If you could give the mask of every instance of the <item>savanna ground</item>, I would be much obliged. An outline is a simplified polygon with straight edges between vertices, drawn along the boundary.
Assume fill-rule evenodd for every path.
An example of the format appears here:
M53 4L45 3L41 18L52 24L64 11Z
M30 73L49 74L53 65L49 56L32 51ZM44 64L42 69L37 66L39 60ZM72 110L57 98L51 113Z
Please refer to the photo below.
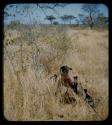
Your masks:
M4 32L5 36L4 41L4 115L6 119L13 121L21 120L23 121L28 120L32 121L45 120L69 120L78 121L89 120L87 121L96 120L103 120L107 118L108 114L108 30L98 30L86 28L53 26L43 26L30 27L27 26L17 27L15 29L9 28L4 28ZM57 90L57 82L49 78L55 73L59 74L59 70L60 66L65 65L72 67L74 75L78 75L79 78L82 83L83 87L88 89L88 92L94 97L100 100L96 108L97 114L80 98L77 95L76 97L77 104L68 104L64 102L59 102L62 96L60 92L56 97L55 93Z

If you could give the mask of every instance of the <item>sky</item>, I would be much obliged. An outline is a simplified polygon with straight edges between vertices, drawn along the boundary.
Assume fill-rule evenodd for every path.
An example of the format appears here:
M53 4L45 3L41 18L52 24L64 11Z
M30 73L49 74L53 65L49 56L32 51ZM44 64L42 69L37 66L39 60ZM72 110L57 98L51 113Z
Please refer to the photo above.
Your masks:
M15 17L9 16L11 17L4 17L4 22L9 23L10 23L10 21L14 20L18 20L22 23L28 23L35 22L44 24L48 24L51 23L47 20L45 20L45 17L50 15L54 15L56 18L55 22L56 21L60 22L58 23L63 23L61 19L60 18L61 16L66 15L72 15L76 17L78 17L78 14L84 14L84 11L81 9L83 4L66 4L66 6L64 7L56 7L55 10L57 11L54 11L50 9L41 9L36 6L36 4L18 4L13 4L14 6L10 8L9 9L9 5L8 5L4 8L4 12L6 9L8 13L11 14L15 14ZM103 13L107 18L108 16L108 10L107 6L103 4L99 4L99 12ZM28 8L29 6L29 9L23 9L24 7ZM75 20L73 20L72 23L75 23ZM17 11L15 6L16 6L17 5ZM21 14L17 12L19 12L20 10ZM22 11L24 10L24 12Z

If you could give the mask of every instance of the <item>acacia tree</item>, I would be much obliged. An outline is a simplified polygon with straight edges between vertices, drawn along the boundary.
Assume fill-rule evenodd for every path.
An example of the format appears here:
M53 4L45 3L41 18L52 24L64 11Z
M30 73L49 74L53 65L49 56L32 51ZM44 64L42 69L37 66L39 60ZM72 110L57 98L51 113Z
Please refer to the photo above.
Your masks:
M79 26L80 21L78 20L80 19L76 18L75 21L78 26Z
M61 19L64 23L65 25L66 19L66 15L60 17Z
M48 9L53 11L56 12L55 8L56 10L56 7L64 8L67 4L59 3L52 3L54 4L50 3L45 3L43 4L39 3L37 4L20 4L22 5L18 4L11 4L7 6L6 7L4 10L4 21L8 19L6 18L12 17L13 16L14 18L14 14L10 13L12 12L8 10L11 8L16 8L15 11L15 12L18 16L19 14L25 18L25 16L28 16L25 14L28 9L30 12L32 11L32 14L34 13L37 14L37 16L34 17L36 18L37 21L39 19L37 18L36 17L38 17L38 14L34 11L31 10L33 10L32 8L40 9L46 17L46 10Z
M108 18L104 16L104 14L103 13L99 13L97 19L96 20L96 24L100 26L102 25L103 26L108 24L107 21L108 23Z
M85 20L85 16L82 14L78 14L79 21L82 25L83 24L85 23L84 18Z
M77 18L72 15L64 15L60 17L64 23L65 25L65 22L69 22L70 25L71 23L71 21L75 18Z
M50 21L51 24L53 24L53 20L57 19L52 15L49 16L46 16L45 19L49 21Z
M71 21L76 18L77 17L75 17L72 15L68 15L69 24L71 24Z
M60 23L58 21L54 21L53 23L54 25L58 25Z
M92 27L93 29L94 24L95 26L95 21L99 12L99 5L97 4L83 4L82 6L82 10L86 13L85 17L87 22L91 29Z

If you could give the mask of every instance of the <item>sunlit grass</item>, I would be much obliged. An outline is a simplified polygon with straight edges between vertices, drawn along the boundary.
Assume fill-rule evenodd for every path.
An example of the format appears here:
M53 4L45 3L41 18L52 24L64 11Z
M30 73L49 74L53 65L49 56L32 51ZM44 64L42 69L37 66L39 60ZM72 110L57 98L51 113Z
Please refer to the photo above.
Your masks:
M4 115L6 119L11 120L73 120L104 120L108 115L108 36L108 32L104 30L105 31L100 32L96 30L84 29L77 29L66 28L62 30L58 27L54 27L45 29L43 28L32 29L33 33L31 37L31 42L27 37L24 32L20 32L18 31L12 32L11 29L7 29L5 32L7 38L4 39L4 52L5 50L4 59ZM76 99L77 104L66 104L63 100L63 92L59 92L55 94L59 88L57 88L58 82L54 82L50 77L55 73L59 74L59 70L60 66L65 64L69 65L73 69L74 75L78 75L80 80L85 88L87 88L89 93L94 97L101 100L100 101L96 109L98 113L96 113L80 98L76 95L74 95ZM21 39L22 41L22 63L21 60ZM14 39L14 42L10 42L10 39ZM8 35L9 31L11 34L11 38ZM14 34L17 32L18 37ZM63 86L61 90L63 91ZM21 67L23 64L23 68Z

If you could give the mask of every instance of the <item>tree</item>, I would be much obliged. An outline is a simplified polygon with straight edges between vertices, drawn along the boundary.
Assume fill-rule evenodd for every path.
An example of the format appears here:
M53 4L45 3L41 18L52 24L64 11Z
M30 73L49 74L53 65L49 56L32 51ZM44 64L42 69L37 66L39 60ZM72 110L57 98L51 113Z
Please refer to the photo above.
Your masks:
M68 15L69 24L71 24L71 21L75 18L77 18L72 15Z
M45 4L41 3L37 3L39 4L10 4L5 7L4 12L4 22L7 22L8 18L11 18L11 21L15 20L16 17L14 15L15 13L18 17L19 14L25 21L26 19L26 17L31 19L29 19L30 21L28 22L32 23L33 20L34 22L34 19L30 16L28 15L33 15L35 12L36 16L34 17L35 19L35 21L39 22L38 21L38 14L35 10L34 12L32 8L35 8L38 12L38 9L42 11L42 12L46 17L47 13L46 11L47 9L52 11L56 13L56 7L64 8L67 4L61 3L43 3ZM14 11L8 11L12 8L15 8Z
M80 23L79 19L76 18L75 21L77 25L78 27L79 25L79 21Z
M61 19L64 23L65 25L66 19L66 15L60 17Z
M46 16L45 20L46 18L49 22L50 21L51 24L53 24L53 20L57 19L52 15L48 16Z
M87 22L90 27L90 28L94 28L93 27L95 24L96 19L99 12L99 5L97 4L86 4L82 5L82 8L85 13L86 11L87 16L85 16L85 18Z
M60 17L63 21L65 25L65 22L69 22L69 24L71 24L71 20L74 20L72 19L77 18L72 15L65 15Z
M83 20L85 20L85 16L82 14L78 14L79 20L80 23L83 24L86 22Z
M103 13L99 13L96 20L96 24L97 26L101 26L104 27L108 25L108 17L105 17Z
M47 3L43 4L36 4L37 6L38 7L42 9L55 9L57 7L65 7L67 5L65 4L61 3L63 4L59 3L55 3L53 4Z
M54 25L58 25L60 23L56 21L53 22Z

